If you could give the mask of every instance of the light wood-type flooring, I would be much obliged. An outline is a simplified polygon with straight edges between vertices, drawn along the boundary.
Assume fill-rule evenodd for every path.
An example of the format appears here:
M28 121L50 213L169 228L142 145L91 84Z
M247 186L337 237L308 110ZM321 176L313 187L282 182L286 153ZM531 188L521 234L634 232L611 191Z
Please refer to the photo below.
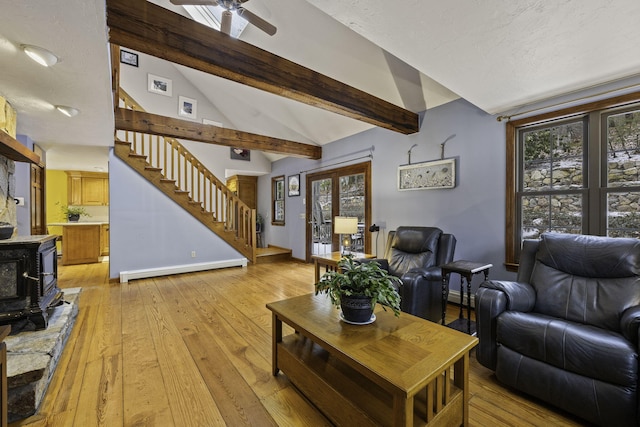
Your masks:
M38 414L14 424L14 426L180 426L323 426L331 424L301 396L281 372L276 378L271 375L271 312L264 307L266 303L313 291L313 265L294 262L284 262L131 281L127 284L109 283L107 263L59 267L59 281L61 288L82 287L78 318ZM479 365L473 356L471 363L470 386L470 425L475 426L583 426L579 420L498 384L492 372ZM449 306L448 317L457 316L457 307Z

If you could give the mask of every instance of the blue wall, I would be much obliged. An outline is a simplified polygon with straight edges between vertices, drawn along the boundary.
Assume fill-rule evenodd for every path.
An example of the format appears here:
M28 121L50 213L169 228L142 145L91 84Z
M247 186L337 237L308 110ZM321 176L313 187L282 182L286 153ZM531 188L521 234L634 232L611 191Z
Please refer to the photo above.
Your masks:
M376 252L382 256L388 231L402 225L436 226L457 237L456 258L492 263L490 278L512 279L516 276L504 269L505 197L505 125L463 99L427 110L419 133L407 136L377 128L323 146L323 161L286 158L273 163L271 175L259 178L259 212L265 216L265 243L291 248L295 258L305 259L305 219L299 215L305 212L305 174L301 175L301 197L286 197L285 227L270 226L270 180L272 176L297 174L302 171L363 156L369 153L370 147L374 147L372 163L372 219L374 223L386 222L386 229L381 229ZM440 159L440 144L452 135L456 135L445 144L445 158L455 157L457 161L457 186L453 189L397 191L397 167L408 163L408 151L413 144L418 144L412 151L412 163ZM457 274L452 280L452 289L458 288L459 281ZM480 282L474 279L474 289Z
M290 248L296 258L305 259L305 219L300 215L305 213L305 173L301 175L301 197L286 197L286 226L280 227L270 226L271 177L281 175L289 176L307 170L368 155L373 146L372 173L372 218L375 223L386 222L386 228L381 230L376 253L383 253L387 232L401 225L437 226L457 237L456 258L493 263L490 278L512 279L516 276L504 269L505 179L505 125L464 100L458 100L427 111L419 133L406 136L380 128L376 128L324 146L322 161L288 158L273 162L271 175L259 177L258 211L265 217L265 243ZM180 208L111 153L110 158L110 204L111 237L110 276L117 277L120 271L241 258L239 254ZM457 185L455 189L397 191L397 168L408 162L407 152L413 144L418 144L412 151L412 163L440 159L440 144L452 135L445 148L445 157L457 159ZM452 288L457 290L459 278L455 274L452 278ZM199 254L196 259L189 257L193 249ZM473 281L476 288L479 278Z
M109 157L110 197L110 277L115 278L123 271L186 265L207 262L223 261L244 258L243 256L180 207L116 156L111 149ZM196 251L196 258L191 257L191 251Z

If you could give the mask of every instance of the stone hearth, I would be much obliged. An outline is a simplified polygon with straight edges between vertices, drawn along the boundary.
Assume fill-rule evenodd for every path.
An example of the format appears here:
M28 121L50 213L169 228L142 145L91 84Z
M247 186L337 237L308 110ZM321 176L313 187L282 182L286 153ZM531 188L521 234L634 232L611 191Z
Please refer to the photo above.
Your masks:
M47 329L36 331L28 331L9 336L5 341L7 345L8 410L8 421L12 422L33 415L37 410L54 373L60 357L75 322L78 311L78 298L82 288L64 289L64 303L52 310Z

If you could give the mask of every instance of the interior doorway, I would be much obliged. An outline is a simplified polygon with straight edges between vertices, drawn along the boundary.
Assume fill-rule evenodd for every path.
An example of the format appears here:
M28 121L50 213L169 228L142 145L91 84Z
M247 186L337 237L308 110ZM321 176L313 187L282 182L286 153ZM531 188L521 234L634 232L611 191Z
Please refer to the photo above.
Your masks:
M352 244L352 251L370 253L371 247L371 235L368 230L371 223L371 161L357 164L307 175L306 180L306 216L307 220L306 235L306 258L309 263L312 255L332 253L339 250L339 237L333 233L333 218L339 216L358 217L358 231L351 236Z

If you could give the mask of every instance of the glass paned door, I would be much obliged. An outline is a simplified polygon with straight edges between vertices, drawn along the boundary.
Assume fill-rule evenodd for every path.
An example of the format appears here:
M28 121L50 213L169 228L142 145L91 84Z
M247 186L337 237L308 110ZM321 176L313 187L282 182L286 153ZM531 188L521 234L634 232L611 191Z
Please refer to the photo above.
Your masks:
M339 251L340 245L339 236L333 232L334 220L336 216L356 217L358 221L358 230L351 235L352 251L367 253L370 249L370 234L368 230L371 220L371 214L370 161L345 167L307 175L306 180L306 192L305 197L307 224L306 232L307 250L307 261L311 261L311 255L324 255Z
M357 233L351 236L352 251L357 252L364 252L365 224L365 177L363 173L350 175L339 177L339 216L354 217L358 218L358 229Z
M333 238L332 227L333 198L332 197L332 178L324 178L312 181L311 190L312 215L311 218L312 242L312 255L332 253L332 242Z

